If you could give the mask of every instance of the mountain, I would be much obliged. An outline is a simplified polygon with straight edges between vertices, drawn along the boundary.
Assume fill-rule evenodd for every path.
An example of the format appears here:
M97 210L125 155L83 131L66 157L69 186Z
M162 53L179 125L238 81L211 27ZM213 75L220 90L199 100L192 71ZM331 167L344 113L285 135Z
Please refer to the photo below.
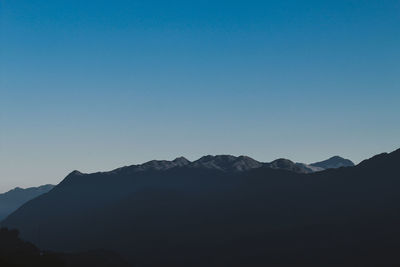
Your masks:
M188 165L189 167L194 168L201 168L218 170L226 172L237 172L244 171L256 168L259 168L263 166L263 164L249 157L245 156L241 156L237 157L229 155L221 155L213 156L209 155L203 157L196 161Z
M297 164L287 159L281 159L283 158L270 162L272 163L267 163L263 165L265 166L274 169L279 169L291 171L299 173L307 173L311 172L309 169L305 168L305 166Z
M41 186L37 187L33 187L24 189L18 187L14 189L0 195L0 221L7 217L10 214L26 202L42 194L46 193L51 190L55 185L46 185Z
M146 171L166 171L166 170L178 167L184 167L198 169L211 169L227 172L240 172L263 167L285 170L301 173L308 173L329 169L300 163L295 163L287 159L281 158L268 163L263 163L246 156L219 155L214 156L210 155L206 155L197 160L192 162L183 157L175 158L177 159L171 161L163 160L154 160L138 165L127 166L113 170L109 173L118 173L122 172L131 174ZM332 165L330 168L338 168ZM74 171L79 174L79 171Z
M175 163L160 161L149 164L126 167L109 172L86 174L74 171L52 190L26 203L2 222L3 226L19 229L23 238L34 243L43 249L57 251L82 251L102 249L116 251L137 266L286 266L290 265L325 266L365 266L400 265L400 229L400 169L396 167L400 162L400 150L375 156L353 167L333 169L310 173L280 169L297 165L284 160L276 162L277 169L245 158L226 156L207 156L192 163L182 159Z
M350 167L355 166L353 162L347 159L345 159L339 156L335 156L323 161L310 164L300 163L296 163L297 167L302 171L299 172L308 173L317 172L322 171L328 169L333 169L343 167Z
M193 169L202 169L217 170L225 172L241 172L262 167L266 167L276 169L281 169L303 173L307 172L305 169L286 159L278 159L268 163L263 163L246 156L240 156L238 157L230 155L215 155L217 156L208 155L192 162L183 157L177 158L173 161L161 160L153 160L140 165L135 165L127 166L111 171L111 173L117 173L124 172L134 174L132 173L147 171L163 171L178 167L185 167Z
M316 167L324 169L338 168L343 167L350 167L354 166L354 163L351 161L347 159L345 159L339 156L335 156L323 161L310 164L310 166Z

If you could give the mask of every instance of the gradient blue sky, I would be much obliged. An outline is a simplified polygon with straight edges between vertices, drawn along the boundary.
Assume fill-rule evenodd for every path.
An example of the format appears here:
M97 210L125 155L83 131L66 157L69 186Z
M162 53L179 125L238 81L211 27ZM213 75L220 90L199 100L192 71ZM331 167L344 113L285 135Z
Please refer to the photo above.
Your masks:
M338 154L358 162L377 153L395 150L400 143L400 1L339 1L154 1L0 0L0 192L16 186L24 187L58 182L74 168L86 172L109 169L154 159L171 159L182 155L192 160L206 154L245 154L262 161L269 161L281 157L308 163Z

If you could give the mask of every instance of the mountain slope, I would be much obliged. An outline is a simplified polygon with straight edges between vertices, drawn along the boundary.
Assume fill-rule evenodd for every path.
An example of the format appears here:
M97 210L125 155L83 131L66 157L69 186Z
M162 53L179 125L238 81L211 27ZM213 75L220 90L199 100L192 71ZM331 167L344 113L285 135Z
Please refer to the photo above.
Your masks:
M400 264L400 257L397 252L400 245L400 194L400 172L397 166L400 162L400 150L387 154L383 154L365 161L354 167L334 169L308 174L271 168L266 166L237 171L237 160L230 158L214 160L211 168L209 163L195 167L190 164L168 168L151 168L144 171L128 167L105 173L84 174L77 172L72 173L50 192L26 203L3 222L6 226L19 229L23 237L38 244L42 248L64 251L79 251L102 248L117 251L139 266L285 266L296 263L310 266L345 265L365 265Z
M45 185L38 187L34 187L23 189L18 187L14 189L0 195L0 221L2 220L26 202L42 194L46 193L51 190L55 185Z

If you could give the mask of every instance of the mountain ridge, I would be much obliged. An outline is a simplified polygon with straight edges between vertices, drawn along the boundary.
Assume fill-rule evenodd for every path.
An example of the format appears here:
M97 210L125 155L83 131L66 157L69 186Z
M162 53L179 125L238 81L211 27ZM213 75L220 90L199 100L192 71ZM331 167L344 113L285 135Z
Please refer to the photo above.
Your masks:
M4 193L0 194L0 221L2 220L14 211L23 204L32 199L36 197L49 191L54 188L55 185L47 184L41 186L35 187L23 188L17 187Z
M310 164L300 163L296 163L288 159L282 158L277 159L270 162L264 162L258 161L250 157L244 155L236 156L224 154L219 155L209 155L203 156L196 160L191 161L182 156L178 157L173 160L151 160L143 163L126 166L114 169L110 171L98 172L101 173L126 172L131 173L150 170L155 171L164 171L172 168L181 167L195 168L204 167L210 169L214 169L227 172L245 171L254 168L267 167L275 169L282 169L302 173L311 173L317 171L321 171L326 169L342 167L342 165L338 166L327 166L325 168L314 165L320 162ZM335 159L339 158L343 161L348 162L352 162L339 156L335 156L321 162L325 162L335 158ZM83 173L77 170L75 170L69 174L85 175L89 173Z
M22 237L47 249L63 251L103 248L115 250L139 265L156 266L229 266L242 265L253 266L296 263L322 266L325 262L383 264L389 262L400 263L397 249L400 244L400 233L396 230L400 220L396 212L400 204L398 192L400 188L399 171L397 165L400 161L400 149L391 153L373 157L354 167L332 169L306 174L264 166L243 171L222 171L214 167L190 168L186 166L159 171L93 173L82 176L78 173L72 174L50 192L28 202L2 222L5 226L20 229ZM222 157L222 162L235 162L236 158ZM200 162L207 163L214 158L207 157ZM42 235L38 238L37 229L42 229Z
M336 168L345 167L351 167L356 165L350 160L343 158L339 156L334 156L324 161L316 162L309 165L311 166L326 169Z

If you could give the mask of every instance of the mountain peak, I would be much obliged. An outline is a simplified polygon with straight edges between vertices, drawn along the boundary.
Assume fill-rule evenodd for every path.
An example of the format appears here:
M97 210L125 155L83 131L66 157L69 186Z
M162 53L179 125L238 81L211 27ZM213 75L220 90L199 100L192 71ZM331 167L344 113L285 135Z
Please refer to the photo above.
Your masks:
M191 162L187 159L185 157L181 156L182 157L178 157L171 162L173 162L178 165L180 166L184 166L190 164Z
M161 171L170 169L176 167L182 167L187 165L191 163L190 161L183 157L179 157L171 161L165 160L153 160L143 163L143 164L127 166L113 170L112 172L129 172L129 173L133 172L150 171L148 170L155 171Z
M215 155L217 156L208 155L206 156L204 156L190 164L191 167L204 167L210 169L215 169L223 171L242 171L260 167L263 164L249 157L245 156L240 156L238 157L230 155Z
M77 170L75 170L71 172L68 176L79 176L83 175L83 173Z
M331 157L327 160L345 160L345 159L337 155Z
M336 168L345 167L350 167L355 165L351 160L343 158L339 156L334 156L324 161L323 161L310 164L310 166L323 168L324 169Z

